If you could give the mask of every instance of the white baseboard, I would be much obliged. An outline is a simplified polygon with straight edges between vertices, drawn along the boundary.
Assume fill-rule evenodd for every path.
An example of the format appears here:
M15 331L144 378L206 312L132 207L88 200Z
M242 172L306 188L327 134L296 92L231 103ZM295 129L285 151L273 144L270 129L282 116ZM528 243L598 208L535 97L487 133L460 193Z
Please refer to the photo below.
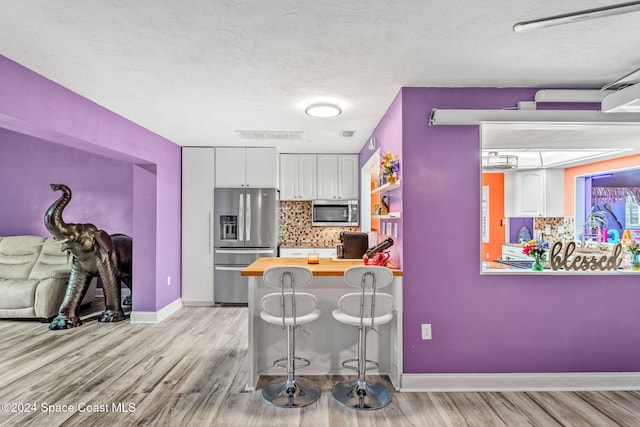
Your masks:
M202 306L210 307L214 307L215 303L211 301L212 302L206 301L189 301L183 300L183 304L186 308L186 306L191 306L204 307Z
M130 323L158 323L164 320L179 310L184 306L180 297L174 301L156 312L150 312L132 311L130 317Z
M640 390L640 372L598 372L594 373L552 373L530 374L526 373L504 374L403 374L400 389L404 392L466 392L489 391L566 391L589 390Z

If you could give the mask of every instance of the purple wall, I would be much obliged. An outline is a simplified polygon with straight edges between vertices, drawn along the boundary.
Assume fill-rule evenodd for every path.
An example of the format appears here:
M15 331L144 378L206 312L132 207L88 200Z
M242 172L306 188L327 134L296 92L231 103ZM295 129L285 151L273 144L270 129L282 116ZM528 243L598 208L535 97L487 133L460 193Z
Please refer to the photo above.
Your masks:
M131 185L133 196L133 216L131 233L134 240L133 295L133 311L156 311L180 297L180 276L181 166L181 150L179 146L88 100L0 55L0 127L131 164L133 169L133 177ZM172 285L167 287L167 276L172 276Z
M404 289L404 371L408 373L518 373L640 371L640 359L636 356L640 350L640 284L637 276L592 275L586 276L520 275L500 276L479 274L478 251L480 244L480 153L478 126L428 126L427 117L432 108L478 108L495 109L516 106L518 101L532 100L536 89L450 88L402 88L403 226L412 231L404 237L403 277ZM434 339L424 342L420 337L420 323L432 323Z
M49 183L63 183L71 188L73 195L72 200L65 210L64 221L76 223L92 223L110 233L132 234L132 209L133 195L132 182L133 172L131 164L111 159L0 128L0 182L17 184L4 186L0 191L2 202L0 209L0 236L28 234L50 236L44 225L43 218L47 208L62 194L51 190Z

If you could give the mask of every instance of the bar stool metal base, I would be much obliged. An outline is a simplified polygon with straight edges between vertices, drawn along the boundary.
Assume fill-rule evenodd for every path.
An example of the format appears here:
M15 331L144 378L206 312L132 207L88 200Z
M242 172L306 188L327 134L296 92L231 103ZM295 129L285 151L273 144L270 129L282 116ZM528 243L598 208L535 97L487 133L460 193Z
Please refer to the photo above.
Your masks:
M332 394L333 398L339 403L349 408L359 410L373 410L381 408L387 405L391 400L391 395L388 389L382 383L360 383L357 381L351 381L349 382L339 382L333 387Z
M262 394L263 400L272 405L280 407L303 407L315 402L320 397L320 387L312 381L304 378L297 378L294 380L285 380L284 382L277 380L266 385L263 389Z

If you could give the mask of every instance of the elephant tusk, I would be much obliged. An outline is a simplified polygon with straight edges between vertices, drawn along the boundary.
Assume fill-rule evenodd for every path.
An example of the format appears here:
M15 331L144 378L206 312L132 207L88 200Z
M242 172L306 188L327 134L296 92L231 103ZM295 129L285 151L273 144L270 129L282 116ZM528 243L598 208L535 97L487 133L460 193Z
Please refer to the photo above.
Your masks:
M34 246L41 246L48 245L61 244L69 241L70 239L66 238L68 239L49 241L51 242L46 242L35 244L32 245Z

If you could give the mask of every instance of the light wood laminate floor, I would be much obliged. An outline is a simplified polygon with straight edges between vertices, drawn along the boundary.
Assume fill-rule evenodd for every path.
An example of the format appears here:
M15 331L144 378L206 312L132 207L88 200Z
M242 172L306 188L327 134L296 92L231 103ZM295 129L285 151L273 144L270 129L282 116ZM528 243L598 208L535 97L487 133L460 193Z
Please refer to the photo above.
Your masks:
M86 314L83 326L67 331L48 331L47 324L31 321L0 320L0 403L4 404L0 413L1 426L298 426L545 426L640 426L640 392L574 392L394 393L392 403L378 411L360 412L347 409L334 402L330 393L331 385L340 377L315 377L324 392L315 404L299 409L281 409L262 403L260 391L244 391L247 317L247 308L186 307L159 324L131 324L127 321L113 324L99 324L95 318L98 306L91 311Z

